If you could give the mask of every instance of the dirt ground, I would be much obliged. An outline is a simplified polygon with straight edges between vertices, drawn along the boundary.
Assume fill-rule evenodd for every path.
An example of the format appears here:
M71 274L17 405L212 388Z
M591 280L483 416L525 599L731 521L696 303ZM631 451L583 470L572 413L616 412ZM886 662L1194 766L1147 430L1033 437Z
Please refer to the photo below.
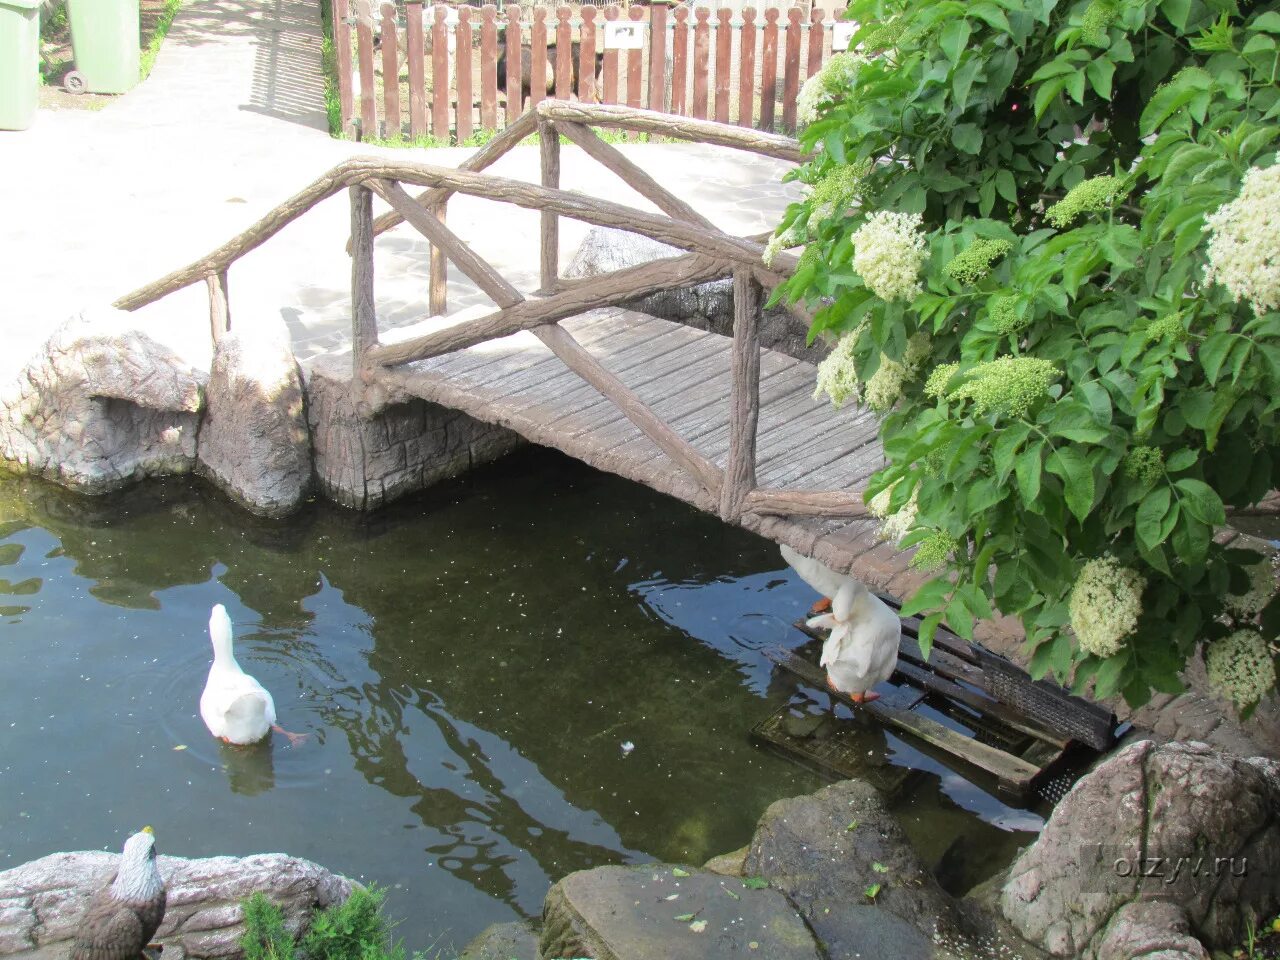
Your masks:
M65 3L59 3L41 10L41 74L45 78L38 97L41 109L78 109L93 110L100 109L113 99L113 95L85 93L76 96L67 92L61 86L64 75L74 68L72 41ZM140 0L141 50L146 51L165 7L165 0Z

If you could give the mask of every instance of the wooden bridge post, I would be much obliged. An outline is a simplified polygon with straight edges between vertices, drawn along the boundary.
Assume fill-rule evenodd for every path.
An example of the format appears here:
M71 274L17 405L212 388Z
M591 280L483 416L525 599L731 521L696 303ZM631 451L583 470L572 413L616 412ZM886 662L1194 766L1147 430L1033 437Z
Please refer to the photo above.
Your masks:
M430 252L429 287L428 296L429 315L436 316L445 314L448 308L447 277L448 262L444 252L431 243ZM437 203L430 205L429 210L442 225L447 222L447 198Z
M558 214L545 210L541 212L540 263L540 294L548 296L555 293L558 283ZM541 166L541 186L558 189L560 180L560 163L559 132L554 122L538 119Z
M231 327L228 292L228 271L224 269L214 273L207 274L206 281L209 295L211 339L215 345Z
M370 189L362 185L354 185L349 188L351 219L352 297L352 314L353 334L352 341L353 377L360 378L366 367L366 352L377 345L377 327L374 303L374 280L372 194Z
M733 377L729 423L730 445L720 492L720 515L726 521L735 522L740 518L746 498L756 486L755 466L759 400L760 355L757 316L760 288L749 267L739 266L734 273L734 314L732 368Z

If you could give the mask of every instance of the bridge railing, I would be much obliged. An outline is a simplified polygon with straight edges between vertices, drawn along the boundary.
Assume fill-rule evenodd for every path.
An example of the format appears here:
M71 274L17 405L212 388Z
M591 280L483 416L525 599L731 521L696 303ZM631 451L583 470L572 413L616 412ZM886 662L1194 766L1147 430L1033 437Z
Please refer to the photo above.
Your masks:
M777 286L796 268L797 258L783 253L764 264L764 237L736 237L721 230L593 132L591 126L604 126L732 147L795 162L803 158L797 142L784 136L620 106L544 101L456 169L393 159L360 156L343 162L229 242L198 261L118 300L116 306L130 311L203 279L209 291L211 333L215 340L231 327L227 295L229 267L324 199L347 189L351 213L353 376L372 389L384 370L439 356L522 331L530 331L568 367L607 398L668 457L707 491L724 519L736 522L742 514L847 517L866 514L861 495L847 490L761 489L756 482L756 443L760 398L759 304L762 293ZM731 277L735 288L728 455L722 469L680 435L558 323L593 308L618 305L657 291ZM374 239L378 234L406 221L432 245L428 313L439 316L447 310L447 261L451 262L498 306L487 315L394 344L379 344L374 295ZM447 203L455 192L540 210L540 289L527 298L446 225ZM598 226L621 228L682 249L687 253L586 278L567 280L558 275L559 218L564 216ZM659 214L559 188L559 135L576 144L661 210ZM533 184L480 172L536 129L540 137L541 183ZM376 220L371 205L375 193L392 208ZM414 199L404 185L428 188Z

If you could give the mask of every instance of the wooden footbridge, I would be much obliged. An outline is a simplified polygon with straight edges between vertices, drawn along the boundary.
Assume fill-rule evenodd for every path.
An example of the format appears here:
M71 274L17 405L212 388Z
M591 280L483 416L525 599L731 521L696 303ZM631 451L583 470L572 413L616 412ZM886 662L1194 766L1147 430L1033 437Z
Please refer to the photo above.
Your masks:
M339 165L208 256L118 300L116 306L130 311L196 282L208 286L212 336L230 328L227 288L231 265L324 199L346 189L351 203L353 374L371 411L396 396L415 395L509 428L533 441L660 490L901 594L907 567L894 548L878 540L859 491L883 461L874 416L860 408L835 409L814 397L815 367L758 345L760 299L794 270L797 258L783 254L764 264L764 236L740 237L725 233L594 133L591 127L607 127L720 145L795 162L803 158L798 142L785 136L617 106L544 101L455 169L392 159L356 157ZM456 192L540 210L540 289L530 296L519 291L446 225L447 200ZM432 244L427 321L380 338L375 309L373 237L406 220ZM558 229L561 216L635 232L685 250L685 254L580 280L559 276ZM732 277L736 315L732 339L618 308L652 292ZM659 208L659 214L559 188L561 134ZM497 304L486 316L456 322L447 317L447 260ZM481 172L534 131L540 135L541 184L531 184ZM391 210L374 219L373 195L387 202ZM414 199L405 186L428 188Z
M880 540L859 491L883 462L875 416L862 408L835 409L814 397L815 367L759 345L760 298L795 270L796 258L783 254L764 264L764 238L727 235L596 135L590 127L604 126L716 144L798 162L803 157L796 141L778 135L621 107L544 101L456 169L395 160L356 157L338 166L207 257L117 301L120 309L135 309L193 283L207 284L214 340L230 328L226 291L230 265L322 200L345 189L350 192L352 280L352 379L371 413L408 395L445 405L690 503L853 574L887 594L907 596L917 576L895 545ZM1036 684L1007 662L940 630L934 654L926 658L913 646L917 619L906 617L898 680L916 688L908 703L871 710L885 723L911 733L1021 794L1050 774L1070 742L1102 747L1111 742L1112 717L1047 684ZM525 296L445 225L448 199L457 192L540 210L540 290ZM377 234L405 221L427 238L432 247L428 319L379 337L375 308L373 244ZM559 275L558 229L560 216L636 232L688 252L582 280ZM620 305L654 292L732 277L735 309L732 339L624 309ZM659 208L659 214L558 188L561 134ZM536 129L540 144L540 185L483 174L483 169ZM451 261L495 303L497 309L478 317L447 316L446 261ZM940 696L960 711L968 737L908 710ZM821 688L821 672L783 650L779 663ZM1020 635L999 625L985 637L1008 650ZM391 209L375 220L371 201L376 193ZM414 199L404 185L428 188Z

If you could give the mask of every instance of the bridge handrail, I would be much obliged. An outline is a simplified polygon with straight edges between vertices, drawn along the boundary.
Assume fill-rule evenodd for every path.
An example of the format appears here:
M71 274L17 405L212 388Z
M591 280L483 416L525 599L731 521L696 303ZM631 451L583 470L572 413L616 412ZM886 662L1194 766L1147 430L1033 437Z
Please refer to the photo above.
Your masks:
M867 512L860 495L847 491L758 489L755 476L755 450L759 403L758 305L761 291L781 283L797 267L797 258L783 253L764 263L764 236L738 237L725 233L593 132L591 125L638 130L722 145L794 161L803 159L797 141L773 134L621 106L577 104L548 100L455 169L380 157L355 157L342 162L240 234L205 257L115 301L119 309L134 310L204 278L209 290L211 331L215 341L230 327L227 291L229 266L325 199L348 187L351 209L353 375L373 393L381 372L529 329L572 370L616 404L644 435L718 500L720 516L736 522L745 511L763 515L860 516ZM653 292L729 277L734 278L734 319L728 456L723 470L670 427L627 386L586 351L558 321L595 308L620 304ZM396 344L379 345L373 294L373 243L377 233L406 220L431 243L430 314L445 313L446 262L451 261L497 304L497 310L484 316ZM541 211L539 296L527 299L445 225L446 204L454 192L505 202ZM560 216L637 233L689 252L580 280L564 281L558 271L558 224ZM559 188L559 137L562 133L661 210L660 215ZM480 172L536 128L540 136L541 184L534 184ZM375 221L371 197L376 193L393 208ZM429 188L415 200L404 190L403 183Z

